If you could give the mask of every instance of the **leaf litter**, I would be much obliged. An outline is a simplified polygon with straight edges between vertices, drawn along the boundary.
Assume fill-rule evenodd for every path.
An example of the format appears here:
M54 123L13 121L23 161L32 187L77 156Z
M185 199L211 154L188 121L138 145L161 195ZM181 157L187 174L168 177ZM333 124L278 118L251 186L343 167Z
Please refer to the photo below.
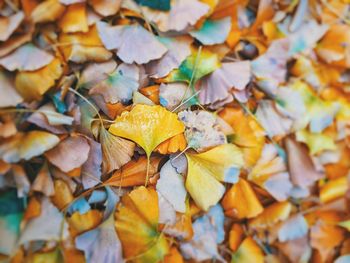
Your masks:
M279 262L344 263L350 261L350 215L349 211L350 137L350 2L346 0L250 1L246 0L18 0L0 2L0 261L16 263L27 262L104 262L171 263L194 262L268 263Z

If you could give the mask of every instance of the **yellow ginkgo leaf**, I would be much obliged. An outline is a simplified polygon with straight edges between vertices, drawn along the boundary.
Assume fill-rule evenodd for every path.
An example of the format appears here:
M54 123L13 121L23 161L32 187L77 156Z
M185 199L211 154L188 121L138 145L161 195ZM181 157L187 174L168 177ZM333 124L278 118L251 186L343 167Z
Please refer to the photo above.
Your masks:
M232 256L231 263L252 263L250 262L259 263L263 263L264 261L264 254L262 250L257 244L251 237L247 237L242 243L238 249Z
M328 202L344 196L349 188L349 186L347 176L343 176L329 181L320 188L320 199L322 203L326 203Z
M223 119L233 128L234 132L230 138L231 142L240 147L243 152L246 167L250 167L256 163L260 156L265 142L265 133L264 131L254 118L247 114L240 108L230 108L228 107L221 111L220 110L219 116Z
M222 204L224 209L227 216L235 217L240 219L245 218L251 218L256 216L262 212L263 208L260 202L250 184L245 180L241 178L238 183L232 186L231 190L228 190L223 199ZM241 201L244 200L244 202Z
M61 33L59 36L59 42L62 44L61 49L63 53L66 60L72 61L78 63L82 63L92 60L98 62L103 62L108 60L112 57L112 53L105 49L98 35L97 30L95 26L90 26L88 32L66 33Z
M114 124L112 124L109 130L112 134L132 140L141 146L145 151L148 157L158 145L164 141L184 131L184 125L178 120L177 115L168 111L164 108L160 106L137 105L129 112L124 112L121 116L116 119Z
M317 154L323 151L328 150L336 150L336 146L332 137L322 133L312 133L306 130L301 130L296 132L296 137L297 141L303 142L306 143L309 148L312 155Z
M85 3L77 3L68 6L64 14L61 18L59 22L59 26L61 27L62 31L66 33L81 32L87 32L88 30L87 12Z
M31 159L33 157L38 156L49 150L55 146L59 143L59 139L57 136L47 132L41 131L31 131L27 133L18 133L0 145L0 155L2 160L9 163L15 163L22 159L27 160Z
M158 220L159 216L158 195L154 189L148 189L142 186L141 186L122 198L122 202L118 204L116 215L116 221L115 226L123 248L123 254L126 261L131 261L137 263L159 262L163 260L164 256L168 253L169 247L164 235L158 231Z
M265 228L273 225L280 221L286 220L289 216L290 213L292 209L292 204L287 201L283 201L285 202L277 202L265 208L263 212L261 214L254 218L250 220L249 225L250 227L255 228Z
M27 101L40 99L43 94L50 88L54 85L56 80L62 75L63 71L60 60L55 58L51 63L44 67L35 71L26 71L18 72L15 79L15 85L17 90L23 98Z
M159 144L172 137L183 132L185 128L183 124L178 120L177 115L168 111L164 108L160 106L151 106L138 104L129 112L124 112L121 116L117 117L114 124L112 124L109 130L114 135L129 139L135 142L144 149L148 158L148 167L149 165L149 158L152 152ZM146 183L148 180L148 174L147 172Z
M216 204L222 197L225 191L225 187L220 182L236 183L239 178L240 168L244 165L243 154L237 146L230 144L225 144L216 147L206 152L198 154L186 154L188 162L188 172L186 182L186 187L193 199L200 208L206 211L211 206Z

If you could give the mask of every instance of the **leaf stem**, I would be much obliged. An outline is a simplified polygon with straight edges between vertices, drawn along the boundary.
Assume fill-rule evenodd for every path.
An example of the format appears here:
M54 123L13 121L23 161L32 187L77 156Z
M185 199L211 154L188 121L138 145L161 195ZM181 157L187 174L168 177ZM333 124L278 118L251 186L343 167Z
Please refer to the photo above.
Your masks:
M73 89L70 87L69 86L68 90L78 96L82 99L91 107L92 107L98 116L99 119L102 127L104 127L103 122L103 120L100 114L98 109L85 97L77 91Z
M145 187L147 187L149 178L150 161L150 155L147 154L147 161L146 176L145 183Z

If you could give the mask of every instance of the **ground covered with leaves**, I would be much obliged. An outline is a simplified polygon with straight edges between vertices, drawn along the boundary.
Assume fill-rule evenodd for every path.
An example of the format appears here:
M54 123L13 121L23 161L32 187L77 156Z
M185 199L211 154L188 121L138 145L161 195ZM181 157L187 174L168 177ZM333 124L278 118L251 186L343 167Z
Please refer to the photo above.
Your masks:
M28 262L43 263L69 262L114 263L125 262L148 263L217 262L250 263L308 262L317 263L350 263L349 169L350 159L350 0L344 0L33 0L0 0L0 261L16 263Z

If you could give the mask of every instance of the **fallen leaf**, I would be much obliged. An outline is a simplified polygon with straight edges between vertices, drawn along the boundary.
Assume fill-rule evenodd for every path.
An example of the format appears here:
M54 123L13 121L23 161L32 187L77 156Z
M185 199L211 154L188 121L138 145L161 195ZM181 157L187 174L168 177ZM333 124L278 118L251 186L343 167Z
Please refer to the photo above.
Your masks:
M241 178L238 182L231 187L225 195L222 202L223 207L225 210L225 214L232 217L243 218L253 218L257 216L262 213L264 209L251 186L246 180ZM239 200L246 200L246 202L242 202Z
M236 146L228 144L223 144L203 153L197 154L185 154L188 161L188 172L185 184L186 188L191 196L199 207L204 210L207 211L210 206L217 204L225 192L225 187L220 182L238 183L240 170L243 165L243 157L241 151Z
M149 61L161 58L167 51L167 48L156 39L152 34L142 27L138 25L114 26L110 26L103 22L99 22L97 26L101 39L104 45L108 50L112 50L116 49L118 51L116 53L120 59L126 63L131 64L135 62L138 64L148 63ZM131 49L136 52L131 53L128 51Z
M0 20L0 41L5 41L9 39L9 38L19 26L23 20L24 18L24 13L20 11L10 16L6 17L1 17Z
M103 156L102 163L103 171L108 173L120 168L123 165L129 162L134 152L135 145L134 143L119 137L115 136L103 127L100 127L100 141L102 149Z
M5 68L10 71L18 70L21 71L34 71L40 69L49 64L54 60L54 57L50 54L38 48L32 44L26 44L16 49L14 52L13 52L6 56L0 58L0 64Z
M0 154L3 160L10 163L15 163L22 159L27 160L40 155L54 147L59 143L59 138L51 133L40 131L31 131L27 133L18 133L7 140L0 145Z
M229 34L231 27L231 17L227 17L219 20L212 20L208 19L205 21L200 29L192 31L190 31L190 35L199 40L202 44L207 45L211 45L220 44L224 43Z
M41 98L41 96L45 94L55 83L55 82L63 73L61 64L59 59L54 59L51 63L44 67L38 70L34 71L27 71L17 72L15 80L15 85L17 90L20 94L26 101L37 100Z
M61 214L55 206L50 202L48 198L43 198L41 202L42 212L39 216L28 221L20 236L19 240L19 244L25 244L28 242L38 240L53 240L60 241L62 236L64 239L68 234L68 227L64 220L63 214Z
M5 71L0 71L0 91L3 96L1 96L0 101L0 106L1 108L6 107L15 106L23 101L23 99L17 92L15 87L13 78L9 75L4 72Z
M56 166L64 172L69 172L76 168L80 167L87 161L90 149L90 146L88 142L84 137L75 135L76 136L71 136L65 139L59 143L56 147L45 153L45 155L49 162L50 162Z
M125 260L132 260L136 262L156 262L161 261L168 252L169 246L163 234L158 232L157 228L159 212L158 205L158 199L156 191L141 186L123 197L120 205L118 205L115 224L117 232L123 247L123 255ZM149 206L146 204L153 204Z
M263 263L264 261L264 254L260 247L257 244L251 237L248 237L244 239L244 240L241 244L236 252L232 254L232 256L231 263L248 263L252 260L257 263Z

